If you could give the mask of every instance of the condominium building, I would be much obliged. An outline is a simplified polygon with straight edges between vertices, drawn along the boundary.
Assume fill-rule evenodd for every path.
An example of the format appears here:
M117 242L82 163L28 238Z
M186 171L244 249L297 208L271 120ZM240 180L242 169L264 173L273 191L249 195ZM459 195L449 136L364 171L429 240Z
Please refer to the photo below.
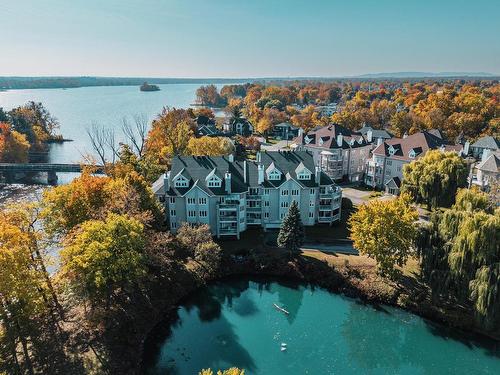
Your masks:
M372 158L366 162L367 166L364 181L366 185L385 190L391 194L399 194L401 183L403 180L403 166L421 157L430 149L440 149L444 151L450 151L461 152L463 145L451 145L437 133L433 133L424 131L402 138L393 138L380 143L372 152Z
M292 201L298 202L303 224L307 226L318 224L330 224L340 220L341 190L314 162L312 153L305 151L268 151L257 154L256 160L234 160L233 155L213 157L178 156L173 159L171 169L153 187L154 192L164 204L168 222L171 232L175 233L182 223L203 223L209 225L215 236L238 236L250 226L257 226L267 229L280 227Z
M324 172L334 180L337 181L345 179L352 182L362 181L365 169L366 163L370 156L370 152L375 146L377 142L382 142L383 138L377 138L373 136L374 132L370 127L364 134L352 131L338 124L332 124L309 132L305 134L301 132L295 140L296 149L301 150L307 150L313 153L315 161L319 164ZM388 132L382 131L384 135L390 136Z

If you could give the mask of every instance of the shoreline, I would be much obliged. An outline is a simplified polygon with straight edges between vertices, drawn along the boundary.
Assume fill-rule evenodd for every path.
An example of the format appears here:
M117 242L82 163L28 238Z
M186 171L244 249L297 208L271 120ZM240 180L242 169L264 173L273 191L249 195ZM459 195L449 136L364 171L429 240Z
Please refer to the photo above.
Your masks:
M166 296L165 300L159 302L164 306L156 306L154 313L144 318L140 332L136 332L135 343L132 343L129 336L125 341L131 345L124 358L112 358L111 362L119 365L113 369L120 373L129 374L144 374L144 354L145 344L154 337L153 332L158 325L172 320L175 316L175 312L186 298L200 288L217 281L237 277L273 278L314 285L336 294L357 299L364 303L376 306L381 304L399 308L422 318L451 330L459 336L466 335L477 341L484 340L495 342L500 342L500 337L480 330L474 326L474 319L465 319L453 315L454 309L444 311L434 304L419 299L419 295L413 296L407 294L408 290L391 287L388 293L382 293L374 286L361 285L355 276L332 267L320 261L300 258L290 261L280 257L270 257L270 261L262 262L254 259L239 263L233 261L225 262L222 268L226 271L217 277L209 277L202 280L193 277L190 284L181 283L182 289L177 289L176 296Z

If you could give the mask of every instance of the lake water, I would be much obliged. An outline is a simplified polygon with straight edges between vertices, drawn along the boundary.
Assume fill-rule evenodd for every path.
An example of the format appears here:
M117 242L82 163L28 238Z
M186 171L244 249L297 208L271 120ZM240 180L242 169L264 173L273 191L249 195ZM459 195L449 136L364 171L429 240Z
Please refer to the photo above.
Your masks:
M0 91L0 107L9 110L30 101L41 102L60 123L60 132L64 137L74 141L61 144L52 144L48 161L56 163L65 163L80 162L83 155L92 151L85 129L95 122L110 128L115 128L119 137L122 117L131 118L135 115L146 115L150 121L166 106L181 108L188 108L195 100L195 91L202 84L164 84L159 86L162 90L154 92L141 92L137 86L89 87L66 89L45 89ZM222 85L215 85L221 89Z
M219 369L234 366L246 369L246 374L278 375L311 374L316 375L343 374L500 374L500 350L490 344L471 341L464 336L453 337L444 329L407 312L389 307L376 308L317 288L280 282L251 281L238 279L215 284L196 293L178 309L178 318L174 322L161 324L147 342L145 349L146 374L196 374L203 368ZM290 312L288 316L273 307L274 302ZM282 343L287 345L286 351L281 351Z

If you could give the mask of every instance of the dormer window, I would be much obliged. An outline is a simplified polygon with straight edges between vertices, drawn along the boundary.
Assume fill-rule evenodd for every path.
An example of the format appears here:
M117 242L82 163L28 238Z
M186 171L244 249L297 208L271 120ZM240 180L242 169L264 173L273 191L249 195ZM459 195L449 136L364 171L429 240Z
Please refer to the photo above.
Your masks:
M319 140L319 144L321 147L324 143L323 139L321 137Z
M189 186L189 182L185 177L181 176L180 176L175 180L174 185L175 183L175 187L187 187Z
M307 170L303 169L305 170L300 171L297 175L298 180L310 180L311 178L311 173Z
M392 145L388 148L389 155L392 156L395 154L396 150Z
M221 187L221 178L220 180L217 176L213 176L209 178L207 182L207 186L212 188L217 187Z
M409 153L409 158L413 158L412 159L416 157L416 154L414 150L411 150Z
M307 134L304 138L305 143L308 144L312 141L312 137L311 139Z
M281 178L281 174L278 170L274 169L268 173L268 180L280 180Z

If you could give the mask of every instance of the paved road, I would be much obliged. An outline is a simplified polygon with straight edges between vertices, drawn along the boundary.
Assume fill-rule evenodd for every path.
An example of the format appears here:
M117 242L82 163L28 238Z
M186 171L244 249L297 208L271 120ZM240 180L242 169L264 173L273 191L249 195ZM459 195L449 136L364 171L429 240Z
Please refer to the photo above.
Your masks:
M288 146L293 142L291 141L281 140L274 144L265 143L265 141L266 140L262 139L261 149L263 150L272 151L277 151L281 149L285 149L288 144Z

